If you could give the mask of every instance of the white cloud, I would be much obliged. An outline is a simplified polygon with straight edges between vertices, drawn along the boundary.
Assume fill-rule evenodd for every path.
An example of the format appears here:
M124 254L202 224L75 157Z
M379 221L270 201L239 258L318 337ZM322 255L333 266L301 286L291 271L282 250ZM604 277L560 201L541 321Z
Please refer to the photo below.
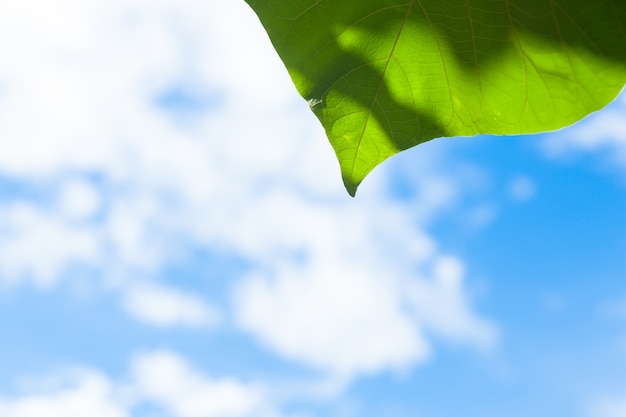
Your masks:
M404 226L412 222L406 213L390 204L370 203L359 208L336 206L330 209L309 204L270 204L266 207L298 207L293 213L265 210L256 214L287 232L291 225L304 221L310 225L295 241L293 233L285 247L305 251L304 259L268 254L276 260L266 273L257 272L243 281L236 292L235 303L240 325L258 336L264 343L287 357L324 370L347 379L362 373L377 372L387 368L402 369L428 359L431 345L426 339L425 330L436 332L448 338L485 347L494 345L495 333L492 326L472 313L463 288L460 262L453 258L439 256L432 240L417 230ZM424 275L421 271L434 266L434 272Z
M257 384L247 383L231 378L212 378L194 369L180 356L172 352L162 351L137 355L132 362L128 378L121 380L115 380L94 370L84 369L68 369L40 379L29 379L30 390L12 397L0 396L0 416L6 417L128 417L135 414L134 410L139 406L149 406L160 414L175 417L275 417L281 416L274 405L270 403L264 389Z
M482 349L489 349L493 347L497 336L497 332L493 324L481 318L472 312L469 298L464 292L463 284L464 270L463 266L457 258L446 256L440 256L434 259L431 268L431 279L427 280L412 281L407 284L406 295L411 301L411 307L415 312L417 318L429 331L437 333L453 341L471 344Z
M43 208L37 205L18 202L0 206L0 278L9 283L15 283L25 279L30 279L39 287L44 288L55 284L70 261L92 264L100 263L97 239L93 229L87 225L71 226L56 210Z
M400 367L408 365L417 360L423 360L428 353L427 343L413 322L402 310L397 295L393 293L394 288L370 276L365 270L347 271L335 270L331 273L314 269L305 276L300 269L286 267L275 275L272 281L258 277L251 278L241 287L238 302L241 325L260 337L265 343L286 356L332 372L346 378L352 377L355 372L375 372L388 367ZM359 276L352 273L365 273Z
M43 392L26 394L15 399L8 399L0 397L0 416L5 417L125 417L130 416L126 405L108 378L94 371L74 371L55 379L60 379L63 383L58 386L51 387Z
M86 220L95 215L101 204L101 197L97 190L90 184L86 181L77 179L72 179L64 183L59 198L61 211L66 218L76 221Z
M168 260L173 245L164 242L180 239L214 243L224 238L254 198L256 184L273 183L278 175L289 174L289 183L328 193L322 184L339 184L331 150L313 140L311 133L302 134L315 122L302 102L300 111L292 105L297 96L281 63L274 56L268 41L247 5L225 1L208 3L186 2L92 2L80 5L67 0L55 4L55 10L73 10L69 13L52 13L42 22L40 10L47 10L45 2L27 1L15 5L3 2L0 23L3 64L0 78L3 88L0 116L0 172L28 183L39 183L42 178L62 191L60 213L50 214L46 220L72 232L77 228L63 224L62 215L87 217L104 205L103 228L92 229L92 238L102 259L154 272ZM191 79L201 87L225 89L228 102L188 130L168 120L167 112L154 104L160 93ZM80 175L94 172L104 177L103 189L96 192ZM76 259L70 254L56 257L57 268L44 274L52 276ZM38 256L14 259L23 268L32 268ZM12 226L12 236L28 233L24 227ZM248 28L232 34L231 21ZM48 210L29 201L23 201L35 211ZM180 26L174 16L179 16L185 23ZM283 139L290 137L300 137L298 142ZM38 228L29 228L29 233L38 234Z
M233 379L212 379L192 369L181 357L169 352L157 352L137 357L133 363L132 372L134 384L133 391L139 398L158 404L177 417L216 417L229 416L236 417L257 416L262 417L277 415L266 402L263 396L263 392L257 387L245 384Z
M382 167L365 183L357 199L349 199L340 184L338 167L317 120L298 96L255 16L245 3L221 0L207 2L185 1L60 0L52 7L45 1L28 0L0 4L0 95L0 173L26 184L42 184L49 190L62 190L51 206L16 196L0 203L0 278L4 283L29 280L40 285L54 285L72 263L83 262L100 269L107 283L118 290L129 313L158 325L209 323L212 313L201 298L135 284L158 274L166 264L180 262L180 253L190 247L217 248L244 258L255 268L238 288L233 307L242 329L253 333L278 353L338 373L349 375L405 367L425 359L432 347L426 338L426 329L463 342L487 344L493 332L472 310L460 277L453 286L439 275L422 272L441 258L435 242L421 229L435 213L457 201L456 177L425 168L419 177L420 195L403 206L388 199L385 190L388 180ZM210 103L216 90L224 99L201 111L188 123L179 123L170 110L157 104L165 92L184 87Z
M136 318L153 325L166 327L168 326L181 325L193 327L215 326L219 320L217 311L202 299L192 294L188 294L176 289L163 287L152 284L134 285L125 290L124 306L129 313Z
M596 112L577 124L575 128L568 128L552 134L546 135L543 144L544 150L548 156L554 157L571 154L575 152L597 152L601 151L607 154L610 162L626 168L626 116L626 89L618 96L616 100L600 112Z

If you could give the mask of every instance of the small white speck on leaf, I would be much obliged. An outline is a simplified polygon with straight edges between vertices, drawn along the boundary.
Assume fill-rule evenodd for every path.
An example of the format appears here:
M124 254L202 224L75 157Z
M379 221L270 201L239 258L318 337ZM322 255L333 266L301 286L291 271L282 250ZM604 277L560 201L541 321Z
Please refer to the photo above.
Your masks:
M307 102L311 110L314 111L318 108L323 105L323 100L319 99L308 99Z

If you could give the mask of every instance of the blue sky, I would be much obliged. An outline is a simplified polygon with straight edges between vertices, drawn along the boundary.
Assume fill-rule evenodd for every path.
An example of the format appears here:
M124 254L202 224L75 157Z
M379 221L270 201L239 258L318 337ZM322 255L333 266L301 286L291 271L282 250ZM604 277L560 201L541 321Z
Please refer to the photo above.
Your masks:
M342 188L337 163L320 126L296 91L253 14L242 1L23 1L0 5L0 295L0 417L378 417L531 416L626 417L626 96L567 130L535 136L437 139L390 159L368 177L353 200Z

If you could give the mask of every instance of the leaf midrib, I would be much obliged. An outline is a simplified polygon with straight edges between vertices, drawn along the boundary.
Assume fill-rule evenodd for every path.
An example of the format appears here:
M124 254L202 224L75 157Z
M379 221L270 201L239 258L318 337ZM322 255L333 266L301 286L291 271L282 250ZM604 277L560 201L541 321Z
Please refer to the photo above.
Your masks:
M352 163L350 171L350 176L354 176L354 171L357 159L369 121L383 85L384 85L386 72L393 57L397 45L416 0L411 0L407 5L408 7L397 34L384 66L376 92L366 116L365 122L363 124L363 128L359 136L354 157Z

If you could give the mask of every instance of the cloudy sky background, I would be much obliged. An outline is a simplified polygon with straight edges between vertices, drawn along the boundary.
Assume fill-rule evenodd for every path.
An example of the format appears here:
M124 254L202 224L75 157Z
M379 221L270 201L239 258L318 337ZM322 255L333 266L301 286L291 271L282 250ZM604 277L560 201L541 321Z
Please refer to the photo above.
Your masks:
M626 417L626 119L626 96L571 128L549 134L525 137L434 140L393 158L368 177L353 200L342 187L337 163L319 124L295 90L256 19L242 0L0 1L0 417L175 417L530 416Z

